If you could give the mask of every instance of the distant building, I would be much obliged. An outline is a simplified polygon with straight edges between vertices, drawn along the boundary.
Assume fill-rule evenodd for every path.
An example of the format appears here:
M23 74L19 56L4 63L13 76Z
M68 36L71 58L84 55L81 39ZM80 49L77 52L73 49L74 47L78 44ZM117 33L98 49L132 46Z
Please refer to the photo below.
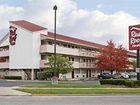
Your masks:
M50 32L48 32L48 29L26 21L24 20L21 20L17 21L10 21L9 32L8 34L3 37L0 42L0 78L2 78L5 76L22 76L22 79L30 79L34 80L36 77L38 71L43 71L43 69L47 67L46 62L47 64L47 57L52 55L54 52L54 44L53 42L54 38L54 34ZM97 77L97 75L101 72L96 69L97 55L100 54L100 49L101 49L106 46L104 45L103 45L79 39L57 34L57 48L56 53L59 54L67 56L72 63L73 61L73 65L74 69L72 72L66 74L64 78L72 79L88 78L93 77ZM136 54L134 53L128 52L129 59L131 59L131 60L136 58ZM131 65L128 69L132 69Z

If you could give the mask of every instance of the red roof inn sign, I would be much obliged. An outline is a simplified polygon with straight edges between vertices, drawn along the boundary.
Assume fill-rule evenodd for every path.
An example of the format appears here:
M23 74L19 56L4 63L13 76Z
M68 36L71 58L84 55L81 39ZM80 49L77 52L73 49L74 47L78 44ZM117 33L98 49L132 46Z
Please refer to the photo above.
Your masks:
M129 26L129 50L140 50L140 25L135 25L133 26Z

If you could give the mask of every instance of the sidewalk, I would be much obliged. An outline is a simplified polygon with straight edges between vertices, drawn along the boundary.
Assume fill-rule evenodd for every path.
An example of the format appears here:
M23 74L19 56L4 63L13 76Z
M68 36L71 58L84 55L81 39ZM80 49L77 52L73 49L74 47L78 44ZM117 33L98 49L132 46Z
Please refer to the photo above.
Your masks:
M140 89L140 88L43 88L31 87L27 87L24 89L36 89L37 90L42 89L46 90L45 89L51 90L50 89L54 90L52 89L59 89L57 90L61 89L59 90L63 89L68 90L68 89L73 90L73 89L78 90L80 89L83 90L96 89L125 89L123 90L129 89L133 89L131 90L136 89ZM24 88L24 87L23 86L23 88Z
M30 96L32 94L28 93L22 92L15 90L13 89L15 88L9 87L0 87L0 96Z

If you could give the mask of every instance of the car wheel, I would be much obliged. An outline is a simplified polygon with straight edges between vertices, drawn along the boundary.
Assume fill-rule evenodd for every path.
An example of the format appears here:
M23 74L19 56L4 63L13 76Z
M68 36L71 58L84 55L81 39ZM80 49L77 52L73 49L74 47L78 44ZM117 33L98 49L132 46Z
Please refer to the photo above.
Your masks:
M123 75L122 77L121 75L120 79L124 79Z

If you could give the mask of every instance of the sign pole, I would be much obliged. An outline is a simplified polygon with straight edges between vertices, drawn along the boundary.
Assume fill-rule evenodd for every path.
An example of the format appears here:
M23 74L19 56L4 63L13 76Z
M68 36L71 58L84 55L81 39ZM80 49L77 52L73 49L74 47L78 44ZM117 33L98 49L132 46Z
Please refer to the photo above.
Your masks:
M137 50L137 67L139 70L140 66L140 56L139 52L140 50ZM137 80L140 80L140 71L138 71L137 74Z

